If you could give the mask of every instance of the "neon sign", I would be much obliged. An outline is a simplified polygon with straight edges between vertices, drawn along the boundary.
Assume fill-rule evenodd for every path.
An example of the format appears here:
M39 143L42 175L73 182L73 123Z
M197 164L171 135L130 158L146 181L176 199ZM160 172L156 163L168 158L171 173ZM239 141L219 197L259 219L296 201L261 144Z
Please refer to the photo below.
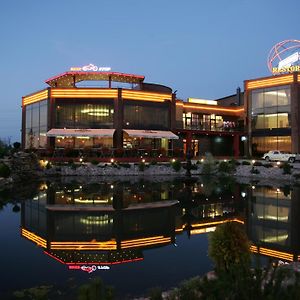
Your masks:
M282 73L286 73L299 72L300 70L300 40L286 40L281 42L280 42L273 46L269 54L268 59L268 67L271 73L274 75Z
M88 64L90 65L86 65L81 67L72 67L71 66L70 71L76 71L93 72L106 72L111 71L111 67L99 67L93 64Z
M97 270L109 270L110 268L109 266L95 265L69 265L69 270L81 270L90 274L91 273L96 271Z

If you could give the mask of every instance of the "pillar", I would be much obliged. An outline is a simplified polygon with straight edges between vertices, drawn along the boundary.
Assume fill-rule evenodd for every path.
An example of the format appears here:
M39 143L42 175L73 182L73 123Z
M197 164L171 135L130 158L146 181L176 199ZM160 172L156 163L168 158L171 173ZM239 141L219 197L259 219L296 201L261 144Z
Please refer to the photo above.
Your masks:
M114 125L115 131L113 141L113 147L116 148L123 148L123 134L122 130L123 128L124 112L124 108L122 96L122 90L120 87L118 90L118 97L114 99Z
M239 157L240 152L239 150L239 146L240 136L237 134L235 134L233 138L233 144L234 156L235 158Z

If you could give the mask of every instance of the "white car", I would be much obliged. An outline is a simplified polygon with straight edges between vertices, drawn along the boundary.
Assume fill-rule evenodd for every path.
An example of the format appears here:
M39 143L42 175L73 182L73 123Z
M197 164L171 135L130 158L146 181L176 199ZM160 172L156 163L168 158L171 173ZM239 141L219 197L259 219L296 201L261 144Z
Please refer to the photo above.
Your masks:
M299 159L297 154L295 154L284 152L277 150L272 150L264 154L262 158L266 160L267 161L286 161L292 163Z

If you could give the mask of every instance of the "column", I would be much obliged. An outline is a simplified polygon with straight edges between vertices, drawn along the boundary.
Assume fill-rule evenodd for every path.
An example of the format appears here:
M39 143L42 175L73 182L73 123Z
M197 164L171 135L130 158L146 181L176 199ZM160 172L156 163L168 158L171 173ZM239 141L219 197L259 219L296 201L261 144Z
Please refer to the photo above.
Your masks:
M123 130L124 110L124 106L122 96L122 90L120 87L118 90L118 97L114 99L114 127L115 131L113 141L113 147L116 148L123 148L123 135L122 128Z

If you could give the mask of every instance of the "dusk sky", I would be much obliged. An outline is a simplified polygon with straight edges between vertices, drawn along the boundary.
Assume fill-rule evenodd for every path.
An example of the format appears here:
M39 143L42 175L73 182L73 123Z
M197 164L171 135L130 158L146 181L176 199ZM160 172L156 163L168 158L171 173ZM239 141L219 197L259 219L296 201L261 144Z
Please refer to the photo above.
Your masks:
M13 142L20 140L21 115L21 97L46 87L45 80L53 76L69 70L73 66L81 66L92 63L98 66L110 66L112 71L145 75L145 81L163 84L172 87L180 98L194 97L214 99L233 94L238 86L243 87L243 80L270 75L266 62L268 54L274 44L286 39L300 39L299 22L300 0L279 1L275 0L216 0L212 1L190 0L185 1L173 0L154 0L148 1L138 0L112 0L108 1L90 0L53 0L49 1L25 0L2 0L0 14L1 58L0 121L0 139L9 139Z

